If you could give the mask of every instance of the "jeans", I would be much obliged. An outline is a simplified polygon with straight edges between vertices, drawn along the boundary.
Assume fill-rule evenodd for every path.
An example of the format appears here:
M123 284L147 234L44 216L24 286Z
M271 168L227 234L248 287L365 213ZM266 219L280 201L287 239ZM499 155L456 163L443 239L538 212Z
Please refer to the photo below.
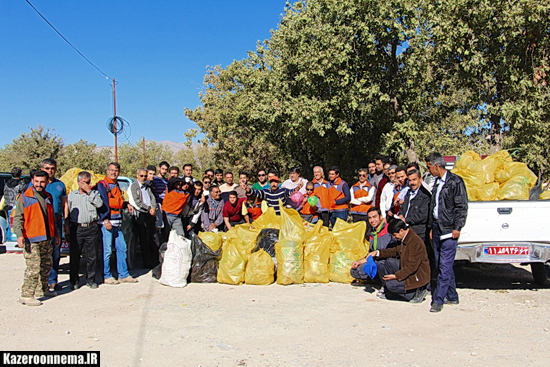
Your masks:
M60 260L61 252L61 243L55 243L54 237L52 234L52 243L53 247L52 258L52 267L50 271L49 276L48 283L50 286L58 283L58 276ZM63 237L62 235L63 231L63 223L62 219L55 220L55 225L61 240Z
M366 222L368 226L368 216L365 214L352 214L352 222L355 223L362 221Z
M181 236L185 236L185 231L183 225L182 218L179 216L166 215L168 226L169 226L171 230L175 230L178 235Z
M348 221L347 220L349 214L349 211L346 210L342 211L335 211L330 213L330 223L333 228L338 217L344 221Z
M396 279L391 280L383 281L384 286L387 291L385 294L387 299L395 300L410 301L414 296L417 290L411 290L407 291L404 284L404 281L400 281ZM400 270L400 260L396 258L386 258L385 261L384 266L378 267L378 272L381 279L384 275L393 274Z
M103 240L104 279L111 278L113 276L110 270L110 260L112 252L112 247L114 243L116 251L117 263L117 270L119 278L125 278L130 276L128 269L126 260L127 256L127 246L120 226L112 226L112 230L107 230L104 225L101 227Z
M456 281L453 267L457 249L457 239L448 238L442 241L440 237L442 234L436 221L433 225L433 243L435 259L435 263L437 271L437 284L433 293L433 303L444 304L445 298L451 301L458 301L458 294L456 290Z

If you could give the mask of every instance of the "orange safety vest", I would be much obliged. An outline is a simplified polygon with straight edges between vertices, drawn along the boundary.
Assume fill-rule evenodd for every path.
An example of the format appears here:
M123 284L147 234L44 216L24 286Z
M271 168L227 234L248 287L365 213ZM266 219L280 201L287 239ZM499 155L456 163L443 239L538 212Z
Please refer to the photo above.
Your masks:
M181 213L188 200L189 194L183 191L173 190L169 192L166 190L165 196L163 200L162 209L165 213L176 215L182 214Z
M318 208L318 212L328 212L330 203L329 191L330 185L327 181L323 179L319 183L316 179L312 179L314 180L310 181L314 183L314 195L318 197L318 202L317 206Z
M308 198L308 196L306 196L306 202L300 211L301 214L306 215L313 215L313 218L317 218L318 216L318 210L314 210L307 200ZM316 207L317 208L319 204L319 199Z
M121 215L121 209L123 208L124 200L123 196L118 183L111 183L104 179L98 182L98 185L101 184L105 187L107 194L109 202L109 207L111 216L116 215Z
M23 237L33 243L48 240L48 234L46 229L46 225L42 209L32 186L25 191L21 197L23 202L24 212ZM51 238L55 235L55 224L54 211L52 201L52 196L46 192L45 203L46 201L48 219L49 233Z
M336 200L344 198L345 196L343 192L343 184L345 183L339 176L331 186L329 190L330 204L330 211L343 211L349 209L348 203L340 204L335 203Z
M354 198L359 199L357 198L367 197L371 186L367 180L364 186L360 188L360 182L358 182L352 186L351 191ZM359 205L351 204L351 208L350 213L355 214L367 215L368 210L372 207L372 202L368 203L363 203Z

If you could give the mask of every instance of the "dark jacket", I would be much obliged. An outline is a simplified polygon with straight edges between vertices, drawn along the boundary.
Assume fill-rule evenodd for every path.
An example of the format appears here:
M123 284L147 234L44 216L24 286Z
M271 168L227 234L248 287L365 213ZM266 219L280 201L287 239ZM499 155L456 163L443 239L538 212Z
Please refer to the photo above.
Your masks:
M468 210L468 200L466 188L462 178L452 172L447 171L446 181L439 195L439 205L438 226L443 234L451 233L453 229L460 231L465 224ZM436 205L436 196L439 178L437 178L433 188L429 213L428 227L432 229L434 220L433 211Z
M425 244L419 236L410 228L408 233L400 245L396 247L380 250L379 258L383 259L391 257L400 259L400 269L395 274L398 281L403 281L406 290L412 290L424 286L430 282L430 267Z
M399 211L399 215L403 215L408 214L405 218L406 223L410 226L421 239L426 239L426 233L430 208L431 194L423 185L421 185L416 195L411 201L410 199L412 192L411 188L407 193ZM407 208L409 209L407 214Z
M6 183L4 189L5 205L11 207L15 206L17 196L22 193L26 190L27 186L23 180L19 179L11 178Z

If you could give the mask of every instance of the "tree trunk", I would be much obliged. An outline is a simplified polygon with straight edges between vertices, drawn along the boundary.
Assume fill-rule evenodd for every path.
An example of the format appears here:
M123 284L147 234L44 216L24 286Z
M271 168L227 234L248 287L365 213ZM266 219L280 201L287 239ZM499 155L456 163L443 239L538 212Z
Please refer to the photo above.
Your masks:
M501 120L500 116L492 115L490 118L491 123L490 138L490 149L488 153L493 154L497 152L501 149L502 131L500 120Z
M415 149L415 145L414 141L410 141L407 145L405 149L405 151L407 155L408 162L418 162L418 156Z

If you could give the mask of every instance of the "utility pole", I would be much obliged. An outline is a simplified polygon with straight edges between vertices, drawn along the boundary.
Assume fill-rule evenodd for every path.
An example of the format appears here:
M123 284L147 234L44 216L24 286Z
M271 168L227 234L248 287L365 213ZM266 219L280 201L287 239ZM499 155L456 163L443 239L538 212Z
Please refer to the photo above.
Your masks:
M112 79L113 85L113 96L114 116L114 146L115 162L118 162L118 156L117 135L117 122L116 107L116 103L115 82L115 78Z

